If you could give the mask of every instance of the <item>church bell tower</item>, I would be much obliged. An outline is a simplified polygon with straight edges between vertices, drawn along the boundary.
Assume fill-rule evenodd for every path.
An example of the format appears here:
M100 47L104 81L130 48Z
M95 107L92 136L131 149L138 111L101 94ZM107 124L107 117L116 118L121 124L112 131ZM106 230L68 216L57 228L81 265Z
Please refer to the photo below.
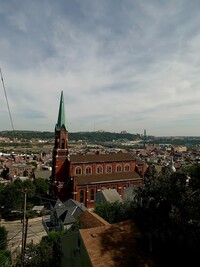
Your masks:
M65 189L70 180L69 170L70 168L69 158L68 143L68 132L65 119L65 114L64 103L63 90L61 93L59 110L57 124L56 122L55 129L55 139L53 151L52 166L52 173L50 190L53 196L58 198L62 200L64 200L68 198L67 193Z

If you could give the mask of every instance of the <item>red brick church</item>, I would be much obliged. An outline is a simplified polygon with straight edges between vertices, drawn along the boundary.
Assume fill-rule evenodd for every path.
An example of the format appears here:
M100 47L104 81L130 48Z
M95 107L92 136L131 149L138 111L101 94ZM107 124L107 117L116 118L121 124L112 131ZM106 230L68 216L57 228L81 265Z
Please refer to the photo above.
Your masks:
M53 196L58 198L63 201L71 198L85 204L84 205L88 208L93 208L97 191L107 188L115 188L123 198L124 190L131 185L143 184L143 177L146 170L146 164L141 161L139 161L130 153L125 153L121 152L117 153L98 154L70 155L68 148L68 131L66 125L65 118L64 101L63 92L61 92L59 111L57 123L55 127L55 142L53 150L53 155L52 172L50 189Z

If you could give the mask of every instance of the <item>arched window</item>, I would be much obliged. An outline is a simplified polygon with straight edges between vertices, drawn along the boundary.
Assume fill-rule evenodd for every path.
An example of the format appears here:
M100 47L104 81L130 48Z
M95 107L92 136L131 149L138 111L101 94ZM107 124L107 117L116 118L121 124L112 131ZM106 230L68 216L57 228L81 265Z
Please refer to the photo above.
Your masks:
M84 203L84 190L81 190L80 193L80 203Z
M65 147L65 141L63 137L62 142L62 146L61 146L63 150Z
M56 138L55 143L55 148L58 148L59 146L59 138Z
M78 175L82 174L82 170L81 167L76 167L75 171L76 175Z
M92 171L91 167L87 166L89 167L86 167L85 172L87 174L91 174L92 172Z
M102 166L98 166L97 169L97 173L103 173L103 169Z
M90 197L91 201L94 201L94 189L91 189L90 193Z
M127 163L124 167L124 171L126 172L130 171L130 165L128 164Z
M113 172L112 171L112 168L109 164L106 168L106 172L109 173Z
M120 164L116 166L116 170L117 172L121 172L122 170L122 166Z

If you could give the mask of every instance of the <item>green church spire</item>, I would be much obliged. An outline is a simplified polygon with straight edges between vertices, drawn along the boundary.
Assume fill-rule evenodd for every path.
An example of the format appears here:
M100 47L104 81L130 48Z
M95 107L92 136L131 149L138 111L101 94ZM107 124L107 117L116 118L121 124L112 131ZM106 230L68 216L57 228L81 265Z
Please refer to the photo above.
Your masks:
M63 91L61 91L60 104L59 109L58 118L56 126L56 130L60 130L62 127L66 127L64 128L67 129L65 119L65 115L64 102Z

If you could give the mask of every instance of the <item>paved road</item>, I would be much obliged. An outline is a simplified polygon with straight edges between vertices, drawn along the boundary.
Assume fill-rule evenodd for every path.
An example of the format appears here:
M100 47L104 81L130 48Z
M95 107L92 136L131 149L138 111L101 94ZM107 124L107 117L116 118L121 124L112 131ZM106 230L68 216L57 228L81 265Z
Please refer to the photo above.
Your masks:
M22 224L20 220L14 221L2 221L4 220L0 221L0 225L5 227L8 232L8 240L9 240L8 244L8 248L12 251L20 248L22 241ZM47 235L46 231L44 229L42 222L42 217L38 217L38 218L29 219L28 223L27 240L26 244L33 242L33 244L35 244L39 243L42 237Z

